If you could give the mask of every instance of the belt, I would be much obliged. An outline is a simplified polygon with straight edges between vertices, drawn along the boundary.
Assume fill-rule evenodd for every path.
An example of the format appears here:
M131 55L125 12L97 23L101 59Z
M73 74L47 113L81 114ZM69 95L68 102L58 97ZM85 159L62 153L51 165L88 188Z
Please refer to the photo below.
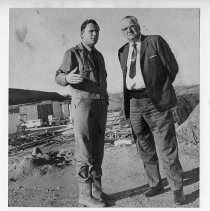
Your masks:
M147 92L146 88L142 88L140 89L128 90L130 100L131 98L140 99L145 98L149 98L148 92Z

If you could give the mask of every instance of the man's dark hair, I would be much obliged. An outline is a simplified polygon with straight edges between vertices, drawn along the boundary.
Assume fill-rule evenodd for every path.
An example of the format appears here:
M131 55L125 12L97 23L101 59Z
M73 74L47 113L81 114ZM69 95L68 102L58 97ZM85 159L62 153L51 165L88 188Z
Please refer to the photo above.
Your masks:
M92 23L94 25L98 27L98 29L100 29L96 21L92 19L88 19L84 21L81 26L81 32L86 28L87 24Z

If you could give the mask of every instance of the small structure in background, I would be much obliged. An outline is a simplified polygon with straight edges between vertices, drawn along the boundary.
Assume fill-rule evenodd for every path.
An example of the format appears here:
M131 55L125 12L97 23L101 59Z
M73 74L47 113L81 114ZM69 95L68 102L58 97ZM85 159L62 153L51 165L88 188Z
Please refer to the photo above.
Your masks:
M40 103L23 104L14 106L9 106L9 134L13 134L17 132L17 128L23 127L28 128L38 127L45 126L59 125L68 124L70 121L70 102L64 102L48 101L44 101ZM19 117L24 115L24 125L23 122Z

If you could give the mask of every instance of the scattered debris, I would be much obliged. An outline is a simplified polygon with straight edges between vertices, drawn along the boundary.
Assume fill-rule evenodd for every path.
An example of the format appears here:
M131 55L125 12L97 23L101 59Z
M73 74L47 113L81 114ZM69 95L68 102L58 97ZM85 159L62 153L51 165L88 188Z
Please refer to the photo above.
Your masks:
M27 175L32 175L41 176L54 169L54 168L61 169L66 166L75 164L74 151L74 150L70 148L59 150L61 151L51 151L48 153L43 153L39 147L34 147L31 153L31 154L28 155L19 160L13 158L9 163L9 180L11 181L15 181L23 178Z
M132 132L131 128L129 124L123 124L123 114L122 110L119 112L115 112L109 113L107 120L107 127L105 133L105 143L108 143L115 144L116 140L117 141L128 139L132 139Z
M38 154L43 154L40 148L38 147L34 147L33 151L32 152L32 156L36 156Z
M120 140L116 140L114 143L115 146L126 145L130 145L134 143L134 141L129 139L118 139Z
M53 132L49 132L46 130L47 131L34 135L30 135L24 136L17 138L9 139L9 153L10 155L13 151L14 152L22 150L39 145L44 144L48 142L49 142L53 141L55 137L61 136L62 131L56 132L58 131Z

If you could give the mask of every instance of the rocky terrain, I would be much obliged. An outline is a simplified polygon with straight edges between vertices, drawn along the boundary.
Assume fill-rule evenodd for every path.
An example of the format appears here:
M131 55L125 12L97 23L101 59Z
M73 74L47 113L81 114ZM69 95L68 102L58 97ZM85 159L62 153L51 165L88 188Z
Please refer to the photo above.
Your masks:
M71 135L73 131L71 129L63 133L62 136L42 145L17 152L9 156L9 207L78 207L78 189L75 177L74 158L74 151L75 143L74 139ZM105 143L105 153L103 165L103 183L104 191L112 197L108 205L110 207L177 207L173 202L173 196L167 182L161 167L161 174L165 190L162 194L149 199L144 197L144 193L148 187L146 180L142 162L137 152L135 144L128 144L116 145L109 143ZM199 207L199 135L196 139L190 134L186 122L177 128L178 139L179 143L179 153L184 172L184 188L187 198L186 203L179 207ZM193 114L194 112L198 117L197 108L192 114L189 119L188 124L192 124ZM196 134L199 134L199 128L197 127L198 131L194 130ZM193 139L184 139L188 135Z
M10 157L9 178L9 207L78 207L78 189L75 177L75 172L73 155L74 149L74 142L65 141L60 144L54 144L50 146L42 147L42 153L33 157L32 151L22 152L15 156ZM110 144L106 144L105 149L105 153L103 165L103 183L104 191L112 197L108 205L110 207L176 207L173 202L173 197L161 167L162 178L165 190L162 194L149 199L144 197L144 193L148 187L146 180L142 162L140 159L134 144L128 145L115 146ZM184 189L187 195L187 202L180 207L199 207L199 158L196 153L192 153L187 145L179 143L180 153L180 158L184 171Z
M177 135L180 142L182 142L199 146L200 138L199 140L200 135L199 133L200 115L200 107L198 104L196 107L184 123L177 128Z

